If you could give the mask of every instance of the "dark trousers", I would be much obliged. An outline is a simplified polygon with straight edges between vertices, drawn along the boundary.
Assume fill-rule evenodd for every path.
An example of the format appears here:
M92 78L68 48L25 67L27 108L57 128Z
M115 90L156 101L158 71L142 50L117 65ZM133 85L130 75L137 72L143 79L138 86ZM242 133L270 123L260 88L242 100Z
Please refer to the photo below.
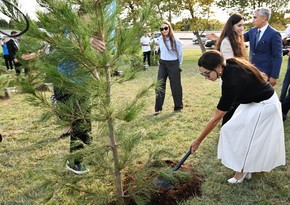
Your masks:
M284 78L281 91L280 98L281 103L283 103L283 102L285 98L286 97L290 82L290 57L288 57L288 61L286 73Z
M170 85L174 102L174 110L178 110L183 108L182 95L181 74L180 76L181 71L180 66L178 60L170 61L159 60L158 81L160 84L160 88L159 86L156 90L156 97L155 108L155 112L161 111L164 103L166 90L166 83L167 77L169 77Z
M13 68L13 61L11 60L9 55L3 55L5 62L5 63L7 70L12 70Z
M60 112L59 115L60 119L64 120L68 120L70 122L72 131L71 133L70 144L70 152L71 152L84 148L84 144L90 144L92 139L89 133L91 132L91 121L89 117L90 115L90 110L87 105L88 101L87 97L85 97L81 99L71 99L74 97L70 94L66 93L63 89L55 87L54 88L54 96L58 103L63 103L65 104L71 102L73 103L73 111L68 114L73 117L68 118L65 116L69 113L64 113L64 115L63 116ZM80 156L77 160L77 161L81 161L81 157ZM76 160L75 163L77 163Z
M146 51L148 52L143 52L143 63L145 66L145 62L147 58L148 64L150 67L150 59L151 51Z
M22 64L18 62L16 63L14 63L16 74L16 75L20 75L21 71L21 68ZM27 73L28 71L28 69L26 68L24 68L24 73Z
M290 108L290 90L289 88L288 93L287 95L282 102L282 109L283 117L286 117Z

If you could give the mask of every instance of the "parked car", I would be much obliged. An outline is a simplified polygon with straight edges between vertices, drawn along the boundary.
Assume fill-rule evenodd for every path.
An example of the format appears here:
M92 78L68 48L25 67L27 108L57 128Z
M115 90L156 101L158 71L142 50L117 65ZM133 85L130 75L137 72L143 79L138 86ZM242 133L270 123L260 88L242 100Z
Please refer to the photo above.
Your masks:
M154 39L156 39L161 36L161 33L159 32L155 33L154 34Z
M205 43L206 40L208 40L205 34L201 34L200 36L202 43ZM198 40L196 36L194 35L193 39L192 40L194 44L198 44Z
M215 46L216 41L214 40L206 40L204 46L207 48L213 49Z

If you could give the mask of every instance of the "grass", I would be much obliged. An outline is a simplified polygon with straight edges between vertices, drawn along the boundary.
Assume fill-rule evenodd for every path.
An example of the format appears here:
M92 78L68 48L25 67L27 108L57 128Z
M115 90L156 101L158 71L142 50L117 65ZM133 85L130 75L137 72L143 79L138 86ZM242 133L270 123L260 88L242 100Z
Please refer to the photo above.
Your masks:
M81 177L73 175L64 169L65 161L69 151L69 138L61 139L57 137L64 131L53 119L44 123L39 122L43 108L31 106L25 99L26 95L22 94L14 94L9 100L0 100L0 133L5 136L0 145L0 188L0 204L106 204L106 199L100 199L96 197L104 194L108 197L112 195L105 185L100 186L100 181L107 179L107 175L101 176L95 174L100 172L97 162L90 167L91 171L88 175ZM192 140L200 133L208 119L212 116L220 95L219 83L205 80L199 73L196 61L201 51L185 50L182 75L184 110L180 113L173 113L173 102L169 85L167 85L167 90L164 109L161 115L153 118L155 96L152 89L146 99L146 106L136 121L131 124L125 125L135 131L141 131L146 134L146 138L138 148L142 152L147 153L151 151L166 148L174 155L167 157L177 161L186 153ZM194 156L190 156L187 162L192 164L199 174L203 176L202 197L195 197L180 203L184 205L197 204L258 204L262 205L279 204L290 204L290 169L288 156L286 166L279 167L268 173L256 173L251 180L238 185L229 185L225 180L233 176L233 172L223 166L217 158L217 145L219 130L219 125L204 141ZM135 80L119 84L115 84L113 88L113 101L116 107L132 98L140 89L156 80L158 67L151 67L145 71L140 72ZM286 155L289 156L290 150L290 120L286 120L285 125L285 133ZM93 124L94 146L98 147L102 143L106 144L107 138L100 137L96 124ZM287 58L284 58L279 81L275 88L279 94L287 63ZM72 184L76 184L87 191L74 191ZM142 161L143 156L135 160ZM51 92L47 92L48 98Z

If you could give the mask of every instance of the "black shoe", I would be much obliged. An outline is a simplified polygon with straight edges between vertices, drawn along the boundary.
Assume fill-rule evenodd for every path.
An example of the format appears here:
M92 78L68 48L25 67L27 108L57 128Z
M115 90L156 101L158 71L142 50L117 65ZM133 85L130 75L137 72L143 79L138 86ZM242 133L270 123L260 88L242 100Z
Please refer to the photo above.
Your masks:
M72 163L69 161L67 161L66 168L70 171L71 171L76 174L85 174L88 172L88 168L87 170L86 168L82 163L76 164Z
M2 142L2 138L3 140L1 133L0 135L0 142Z
M180 111L184 108L180 107L182 108L176 108L175 107L174 112L182 112Z

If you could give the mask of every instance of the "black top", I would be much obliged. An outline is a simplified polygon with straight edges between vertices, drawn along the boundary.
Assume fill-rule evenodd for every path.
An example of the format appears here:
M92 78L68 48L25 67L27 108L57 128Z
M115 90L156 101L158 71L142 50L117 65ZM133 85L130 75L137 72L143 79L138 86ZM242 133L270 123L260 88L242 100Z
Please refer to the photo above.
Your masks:
M14 58L16 54L16 53L18 50L18 48L14 40L13 39L9 39L11 40L7 41L7 43L6 43L9 54L10 55Z
M261 84L250 71L245 71L244 69L240 68L229 59L227 62L226 67L224 67L222 79L223 80L222 85L222 95L219 102L217 106L218 109L224 111L228 111L231 107L233 103L246 104L254 102L260 102L268 99L274 94L274 90L272 86L267 82Z

